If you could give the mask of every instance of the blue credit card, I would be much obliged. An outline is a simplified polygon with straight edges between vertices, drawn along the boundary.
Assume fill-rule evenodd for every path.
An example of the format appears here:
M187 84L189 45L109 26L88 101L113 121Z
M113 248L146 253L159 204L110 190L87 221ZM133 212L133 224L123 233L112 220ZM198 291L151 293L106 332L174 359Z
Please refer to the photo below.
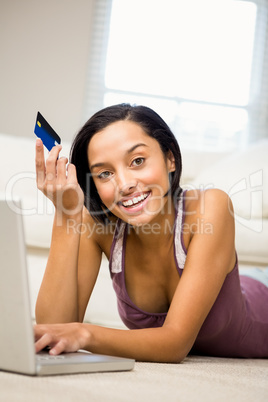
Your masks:
M56 145L60 144L61 140L57 133L52 128L41 114L39 111L37 114L36 122L34 130L34 132L38 138L40 138L45 146L48 150L49 151Z

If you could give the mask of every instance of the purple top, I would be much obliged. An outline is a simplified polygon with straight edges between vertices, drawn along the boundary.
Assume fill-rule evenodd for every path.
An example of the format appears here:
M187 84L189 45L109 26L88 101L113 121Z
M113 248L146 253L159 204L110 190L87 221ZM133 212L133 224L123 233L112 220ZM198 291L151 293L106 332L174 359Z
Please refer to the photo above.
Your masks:
M227 275L220 292L201 328L192 349L193 353L227 357L268 357L268 287L256 280L245 276L239 276L237 262L234 269ZM125 252L128 226L125 222L118 220L112 246L109 267L114 289L116 293L119 315L126 326L130 329L136 329L158 327L162 326L168 313L148 313L138 308L129 297L125 284ZM185 199L183 195L178 202L176 213L174 229L174 257L179 275L182 275L187 252L183 243L182 230L185 217Z

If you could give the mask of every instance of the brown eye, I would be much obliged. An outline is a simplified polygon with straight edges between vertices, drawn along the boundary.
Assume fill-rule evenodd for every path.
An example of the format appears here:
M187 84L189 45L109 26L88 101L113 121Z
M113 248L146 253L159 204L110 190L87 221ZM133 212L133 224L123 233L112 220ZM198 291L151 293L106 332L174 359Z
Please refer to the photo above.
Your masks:
M109 177L111 173L109 171L105 171L101 173L98 175L98 178L102 179L106 179L109 178Z
M140 157L141 158L137 158L131 163L135 166L139 166L143 164L145 159Z

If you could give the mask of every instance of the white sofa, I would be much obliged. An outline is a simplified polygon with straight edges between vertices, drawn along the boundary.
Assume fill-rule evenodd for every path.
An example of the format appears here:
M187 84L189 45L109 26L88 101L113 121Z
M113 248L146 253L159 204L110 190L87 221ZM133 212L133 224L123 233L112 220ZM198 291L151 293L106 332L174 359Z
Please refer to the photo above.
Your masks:
M228 154L213 153L189 152L183 153L184 157L184 164L182 181L185 188L219 188L227 192L231 198L234 207L236 230L236 247L240 263L244 264L259 265L268 265L268 138L252 144L242 151Z
M253 145L243 152L228 155L224 154L193 152L183 151L183 174L182 181L184 188L203 187L215 187L222 188L230 194L236 211L236 246L240 262L244 264L259 265L257 264L268 265L268 139ZM28 254L29 275L32 304L32 313L34 319L34 306L45 267L49 249L53 217L53 208L50 202L36 189L34 160L35 156L35 137L25 138L8 135L0 134L0 166L1 170L0 185L0 192L22 197L24 213L25 234ZM120 328L124 327L117 313L116 302L108 271L107 262L104 258L98 279L91 301L87 310L85 320L98 324ZM69 144L63 144L62 155L69 156Z

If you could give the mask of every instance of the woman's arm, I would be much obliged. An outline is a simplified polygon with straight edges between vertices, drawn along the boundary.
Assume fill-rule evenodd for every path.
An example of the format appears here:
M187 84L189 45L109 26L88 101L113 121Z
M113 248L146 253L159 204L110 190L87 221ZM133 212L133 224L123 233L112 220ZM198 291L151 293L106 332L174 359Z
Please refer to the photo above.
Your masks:
M86 306L84 305L88 300L97 276L102 253L92 237L87 241L87 234L83 230L84 236L80 236L82 220L88 219L87 225L91 224L87 215L83 210L83 194L77 182L75 166L70 164L66 172L67 158L58 158L60 146L53 147L45 164L44 153L42 142L37 139L36 150L36 164L37 186L53 203L55 207L55 214L50 251L44 276L36 303L36 323L56 323L70 322L82 320Z
M128 331L104 328L87 324L78 324L74 323L66 325L44 326L37 326L35 330L37 351L48 345L52 347L51 353L56 354L66 351L71 351L83 348L92 352L133 358L137 360L164 362L178 362L184 359L191 349L202 325L217 297L227 274L235 266L234 231L234 222L229 197L224 193L217 190L208 190L199 199L195 219L204 219L204 223L211 224L212 232L208 233L196 230L189 245L184 271L176 290L164 325L160 328L133 330ZM205 208L204 212L201 207Z
M197 204L194 224L194 232L188 248L186 261L184 270L174 295L164 326L180 334L180 340L185 349L189 353L200 330L202 325L216 300L227 274L232 271L236 263L235 240L235 232L234 213L232 203L228 195L220 190L212 189L200 193Z

